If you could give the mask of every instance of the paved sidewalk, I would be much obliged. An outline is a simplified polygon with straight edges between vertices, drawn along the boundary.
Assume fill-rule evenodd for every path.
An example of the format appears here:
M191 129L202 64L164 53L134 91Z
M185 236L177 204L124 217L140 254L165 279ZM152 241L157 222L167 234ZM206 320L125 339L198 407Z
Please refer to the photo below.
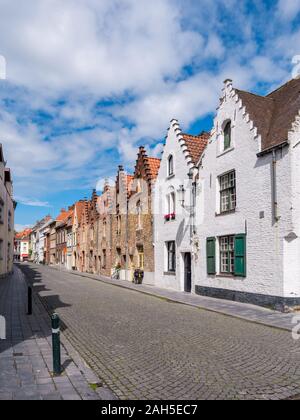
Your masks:
M26 315L27 285L23 275L19 269L15 267L14 274L4 279L0 279L0 315L4 315L6 322L7 340L0 340L0 400L90 400L115 399L108 389L100 386L99 379L83 361L77 352L61 334L62 344L62 364L65 372L59 377L55 377L51 374L52 366L51 331L49 316L38 297L34 293L33 316Z
M229 316L260 324L285 330L291 332L295 324L293 321L295 316L300 316L300 313L284 313L257 306L249 304L213 298L192 294L159 288L154 286L144 285L136 285L130 282L122 280L115 280L105 277L92 274L78 272L54 267L50 267L61 271L65 271L75 275L92 279L124 288L129 289L179 303L196 307Z

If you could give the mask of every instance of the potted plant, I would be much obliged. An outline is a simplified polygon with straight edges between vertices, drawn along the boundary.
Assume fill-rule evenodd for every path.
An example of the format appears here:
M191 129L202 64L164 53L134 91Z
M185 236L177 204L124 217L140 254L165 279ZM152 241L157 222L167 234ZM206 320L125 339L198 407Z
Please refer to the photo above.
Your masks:
M171 214L167 214L166 216L165 214L165 220L166 222L170 221L171 216L169 215Z
M176 218L176 214L174 213L173 212L170 216L171 220L175 220Z

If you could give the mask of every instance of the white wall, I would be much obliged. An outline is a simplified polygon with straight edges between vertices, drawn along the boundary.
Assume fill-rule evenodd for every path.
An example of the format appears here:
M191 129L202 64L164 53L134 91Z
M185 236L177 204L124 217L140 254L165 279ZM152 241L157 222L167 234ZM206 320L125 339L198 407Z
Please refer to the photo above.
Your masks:
M271 180L272 154L268 154L262 157L256 157L259 150L260 140L239 101L234 97L230 97L230 88L227 98L221 105L216 118L212 139L205 152L199 174L199 194L197 198L197 221L200 249L196 261L195 284L206 287L232 290L260 294L279 296L285 296L284 277L284 266L289 265L291 270L295 270L295 266L290 265L294 259L291 255L284 261L284 249L288 246L283 242L290 229L291 223L291 192L289 151L287 147L277 152L276 156L278 199L280 220L274 224L272 213L272 185ZM247 278L207 276L206 255L206 238L215 237L247 233ZM217 186L217 177L232 169L236 171L237 205L236 211L231 214L216 216L219 193ZM232 133L233 148L229 152L220 155L220 145L222 141L221 129L223 122L230 118L233 124ZM264 218L260 218L260 212L264 212Z
M188 174L191 163L186 157L185 150L183 143L180 139L181 131L177 121L173 120L169 129L163 154L159 174L155 185L153 210L155 227L155 285L159 287L172 289L182 291L184 290L184 274L183 253L192 251L190 236L190 226L188 213L181 207L178 198L178 189L183 183L188 191L189 185ZM166 274L167 270L167 258L166 241L176 241L176 275ZM176 195L176 220L165 222L164 217L168 212L166 201L166 195L174 188ZM174 158L174 177L168 179L168 158L172 154ZM190 206L190 195L187 191L186 196L186 205Z

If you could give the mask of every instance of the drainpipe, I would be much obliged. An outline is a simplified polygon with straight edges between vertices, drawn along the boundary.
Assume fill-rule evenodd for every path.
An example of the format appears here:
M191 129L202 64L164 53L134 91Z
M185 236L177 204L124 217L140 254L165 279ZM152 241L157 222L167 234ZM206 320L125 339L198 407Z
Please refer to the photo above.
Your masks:
M191 205L190 208L190 216L191 222L190 233L190 237L191 243L196 233L195 218L196 197L196 172L197 168L193 167L188 174L191 186L191 192L190 190L191 195L190 200Z
M276 155L276 151L275 148L272 152L272 205L273 219L275 224L279 219L278 214L278 210L277 191L277 168Z

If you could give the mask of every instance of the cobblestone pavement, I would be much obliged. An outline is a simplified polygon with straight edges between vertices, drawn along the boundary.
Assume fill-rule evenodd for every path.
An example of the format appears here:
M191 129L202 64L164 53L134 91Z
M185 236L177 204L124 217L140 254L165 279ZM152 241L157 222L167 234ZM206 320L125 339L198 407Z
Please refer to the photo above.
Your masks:
M27 287L23 274L16 268L13 275L0 280L0 315L5 316L6 322L6 340L0 340L0 400L98 400L113 397L109 391L102 387L95 389L90 384L99 384L99 379L85 363L73 347L62 336L62 364L64 371L60 377L52 377L52 360L51 337L50 318L44 307L38 298L33 300L33 316L26 315Z
M122 399L287 399L300 394L300 342L292 340L291 332L252 323L162 299L45 267L23 265L22 269L35 284L35 288L42 297L43 303L50 309L56 309L63 319L65 326L64 334L111 390Z

